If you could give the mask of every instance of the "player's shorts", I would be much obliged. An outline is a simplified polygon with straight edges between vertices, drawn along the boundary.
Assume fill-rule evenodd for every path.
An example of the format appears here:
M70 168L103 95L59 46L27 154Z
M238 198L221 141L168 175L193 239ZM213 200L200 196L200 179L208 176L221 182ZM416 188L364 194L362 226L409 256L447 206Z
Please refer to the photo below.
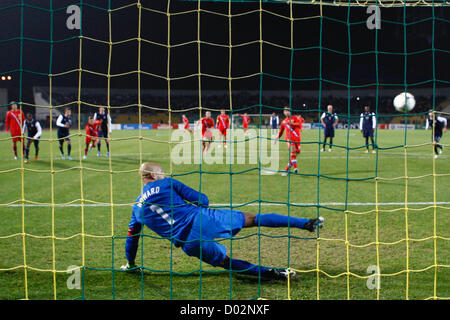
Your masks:
M369 137L373 137L374 135L374 130L372 129L365 129L367 130L363 130L363 137L365 138Z
M87 145L88 144L89 144L93 141L97 140L96 137L86 137L85 141Z
M190 125L189 127L189 123L188 123L184 125L184 129L187 129L185 130L189 129Z
M62 133L58 131L57 135L58 139L58 140L62 141L64 139L66 141L70 141L69 133Z
M215 242L214 239L221 238L229 238L237 234L245 226L245 215L240 211L225 209L219 209L201 208L200 212L194 219L190 232L186 238L186 242L183 246L183 250L187 255L196 257L213 266L218 266L223 262L227 255L226 247L219 242Z
M294 146L296 153L300 153L301 145L301 136L297 136L292 135L289 140L289 137L286 137L286 140L288 140L286 143L289 150L291 147L291 145Z
M334 128L332 127L325 127L324 133L326 138L328 137L333 138L334 136Z
M20 131L16 132L11 132L11 136L13 137L12 140L13 142L17 142L22 140L21 133Z
M301 147L301 143L300 141L296 142L298 141L293 141L291 142L287 142L287 145L290 150L292 144L293 147L294 145L295 151L296 153L300 153Z
M107 139L109 136L109 132L107 131L100 131L98 132L98 136L99 138L103 138Z
M35 139L34 140L33 136L27 136L27 142L30 143L32 142L37 143L39 142L40 136Z
M208 130L209 131L204 132L202 136L203 139L206 140L212 140L213 135L212 131Z
M227 128L220 128L219 126L219 131L222 135L226 136L227 132Z

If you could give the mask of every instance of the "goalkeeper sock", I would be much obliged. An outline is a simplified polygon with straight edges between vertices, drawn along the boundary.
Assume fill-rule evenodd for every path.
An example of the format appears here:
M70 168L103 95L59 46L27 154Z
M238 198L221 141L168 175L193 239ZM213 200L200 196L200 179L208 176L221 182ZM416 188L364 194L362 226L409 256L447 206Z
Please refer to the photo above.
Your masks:
M69 157L71 153L71 144L68 144L67 148L68 152Z
M265 267L259 266L257 266L249 262L241 260L235 259L231 259L231 269L230 266L229 260L225 263L224 268L228 270L239 271L240 271L239 274L243 274L257 276L261 273L261 275L265 275L263 274L266 273L271 269ZM246 270L244 271L241 270Z
M291 217L273 213L269 213L267 214L257 214L255 218L255 224L258 225L268 227L289 227L287 226L295 227L303 229L305 224L309 221L309 219L303 218Z

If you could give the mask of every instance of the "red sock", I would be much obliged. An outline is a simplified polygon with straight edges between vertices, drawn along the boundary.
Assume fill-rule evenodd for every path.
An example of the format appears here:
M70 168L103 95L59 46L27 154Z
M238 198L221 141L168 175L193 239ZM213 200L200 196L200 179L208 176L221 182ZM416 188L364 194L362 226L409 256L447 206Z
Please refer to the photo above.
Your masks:
M297 169L297 155L295 153L291 153L290 164L295 168L293 169Z

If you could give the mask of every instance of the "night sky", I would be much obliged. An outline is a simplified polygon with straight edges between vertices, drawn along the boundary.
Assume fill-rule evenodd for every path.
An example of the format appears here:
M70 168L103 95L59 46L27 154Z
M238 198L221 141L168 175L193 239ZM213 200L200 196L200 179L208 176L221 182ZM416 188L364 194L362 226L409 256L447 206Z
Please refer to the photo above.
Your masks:
M262 60L263 71L262 90L288 90L317 89L320 84L327 89L347 89L347 85L372 87L378 81L381 87L404 88L404 82L419 87L432 87L434 78L436 86L448 86L449 77L450 23L444 19L450 16L450 8L381 8L381 29L376 31L366 28L366 8L324 6L323 18L296 20L293 27L293 43L295 50L290 50L290 20L266 12L262 13L262 36L264 41L287 47L282 48L264 42ZM69 30L66 26L66 6L80 2L61 0L56 1L42 0L23 0L24 6L20 6L21 1L2 0L0 6L0 73L12 74L15 79L8 84L13 95L20 96L19 83L22 78L22 98L26 101L26 92L34 85L49 86L49 73L56 74L76 69L79 65L79 35L105 41L109 41L108 0L82 0L82 30ZM168 57L168 16L152 10L167 11L167 1L141 1L142 6L151 10L142 10L141 38L161 45L141 42L141 71L166 77L167 64L170 60L169 77L176 78L170 82L171 89L198 90L198 65L197 30L198 12L178 13L196 9L199 2L171 0L169 9L170 14L170 59ZM233 47L231 69L233 78L256 74L252 77L232 80L232 90L259 90L261 85L260 68L260 29L259 12L242 14L259 8L259 3L232 3L231 41L233 45L250 44ZM206 10L200 14L200 41L224 45L224 47L203 43L200 47L200 67L202 73L228 78L229 66L229 17L212 14L206 11L228 14L229 6L228 2L214 3L201 1L200 8ZM112 12L112 42L137 38L139 22L137 5ZM82 69L107 74L109 50L108 44L98 43L85 38L82 42ZM138 70L138 40L113 45L111 75ZM82 88L103 88L107 86L107 77L82 72ZM137 72L132 74L111 79L111 87L138 89ZM167 80L152 76L141 74L141 89L167 89ZM228 90L228 80L205 76L201 80L202 90ZM320 6L306 5L293 5L293 18L318 16ZM78 72L53 77L53 86L78 87ZM263 9L289 18L289 5L264 3ZM137 1L113 0L111 9L115 9ZM193 40L191 44L179 45ZM405 29L403 21L409 24Z

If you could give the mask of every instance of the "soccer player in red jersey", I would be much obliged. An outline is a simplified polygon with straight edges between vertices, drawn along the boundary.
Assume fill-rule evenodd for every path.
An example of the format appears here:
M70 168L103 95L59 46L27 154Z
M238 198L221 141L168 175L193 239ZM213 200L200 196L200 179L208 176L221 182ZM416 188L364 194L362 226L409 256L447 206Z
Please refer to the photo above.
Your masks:
M249 126L250 118L247 114L247 113L242 114L244 115L238 114L238 117L239 115L242 119L243 121L243 127L245 133L247 131Z
M287 175L287 173L292 166L295 173L298 173L297 156L301 150L301 137L302 127L305 120L300 116L295 116L291 114L289 107L284 107L284 114L286 118L281 122L280 129L278 134L274 141L275 144L285 131L285 138L288 148L290 152L290 160L287 166L283 175Z
M203 151L204 151L208 152L209 146L213 139L213 135L212 128L214 128L214 121L211 116L211 112L206 110L205 117L201 118L202 131L202 135L203 143L202 141L203 147Z
M90 147L91 142L93 142L94 146L96 145L97 141L96 137L98 137L98 132L97 128L101 124L96 121L94 121L93 117L90 116L88 119L88 123L87 123L85 128L86 130L86 136L85 143L86 141L83 159L87 159L87 154Z
M184 127L184 133L185 135L187 130L189 132L192 133L192 132L191 128L190 130L189 122L188 118L187 118L184 113L182 116L182 119Z
M103 121L99 119L96 120L94 115L93 120L93 125L94 129L97 133L97 139L92 139L91 145L91 149L89 150L90 152L92 148L96 146L98 147L100 143L100 139L99 139L101 131L102 123ZM107 149L109 150L109 142L107 142ZM99 157L101 156L100 152L98 152L97 155ZM108 152L109 155L109 151Z
M19 110L17 104L13 101L11 104L11 110L7 112L5 122L5 130L11 132L12 140L13 143L14 159L17 160L17 146L16 144L19 140L22 144L23 150L25 149L25 145L22 136L22 130L25 119L25 116L22 110Z
M224 109L223 108L220 112L222 113L217 117L217 127L219 131L222 138L222 142L223 142L225 148L227 147L226 140L227 130L230 126L230 120ZM219 143L219 147L221 146Z

